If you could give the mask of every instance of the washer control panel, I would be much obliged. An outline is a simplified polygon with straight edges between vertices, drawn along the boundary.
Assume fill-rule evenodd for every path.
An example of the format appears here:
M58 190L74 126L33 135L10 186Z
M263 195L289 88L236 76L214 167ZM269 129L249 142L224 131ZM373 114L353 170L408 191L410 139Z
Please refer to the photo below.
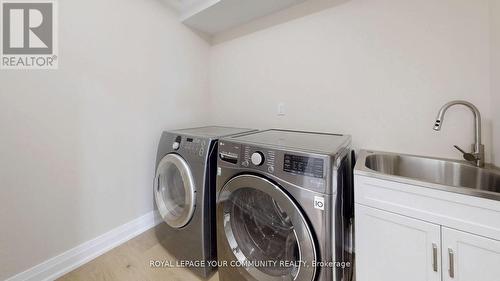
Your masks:
M283 170L286 172L318 178L323 178L324 172L324 160L320 158L311 157L291 154L285 154L284 159Z
M275 170L275 158L276 152L273 150L261 149L252 147L248 145L243 145L243 161L242 166L247 167L252 167L257 169L261 171L264 171L269 173L274 174Z
M329 156L312 154L308 153L292 152L275 149L256 147L252 145L238 143L225 140L221 140L219 143L218 155L219 159L219 166L230 168L244 169L249 172L254 171L269 174L286 181L319 192L324 192L327 184L327 172L330 168Z

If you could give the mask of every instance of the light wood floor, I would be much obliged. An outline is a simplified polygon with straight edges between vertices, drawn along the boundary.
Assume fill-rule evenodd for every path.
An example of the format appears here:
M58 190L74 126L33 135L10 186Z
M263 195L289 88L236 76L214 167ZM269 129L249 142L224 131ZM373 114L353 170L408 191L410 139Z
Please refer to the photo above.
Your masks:
M175 260L161 245L155 233L155 229L151 229L146 232L99 257L58 279L58 281L161 281L200 281L202 280L188 270L180 268L152 268L149 264L151 260ZM216 273L208 281L219 281L218 277ZM156 229L163 227L161 223Z

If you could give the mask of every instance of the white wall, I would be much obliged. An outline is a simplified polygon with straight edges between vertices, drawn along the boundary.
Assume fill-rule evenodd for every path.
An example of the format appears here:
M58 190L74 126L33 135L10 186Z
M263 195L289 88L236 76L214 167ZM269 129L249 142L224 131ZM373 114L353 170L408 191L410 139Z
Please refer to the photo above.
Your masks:
M84 1L59 1L60 29L60 66L58 71L0 71L0 281L146 213L153 209L151 186L153 177L157 143L162 129L197 125L207 117L207 102L209 46L177 21L176 17L161 0L111 0L105 1L88 0Z
M500 1L496 0L490 0L491 6L491 28L490 30L492 39L491 44L491 84L492 103L491 103L494 121L493 120L494 130L493 144L494 148L494 161L496 165L500 167Z
M347 133L352 135L356 147L447 157L461 157L452 144L457 144L467 149L473 142L473 115L464 108L449 110L442 132L432 131L434 119L439 109L445 102L455 99L466 99L477 105L483 114L484 138L489 161L491 157L491 131L489 33L489 11L488 0L471 1L467 0L352 0L320 12L216 45L211 49L210 76L210 91L214 109L212 119L216 123L254 127L279 127ZM276 116L278 102L285 102L286 116Z

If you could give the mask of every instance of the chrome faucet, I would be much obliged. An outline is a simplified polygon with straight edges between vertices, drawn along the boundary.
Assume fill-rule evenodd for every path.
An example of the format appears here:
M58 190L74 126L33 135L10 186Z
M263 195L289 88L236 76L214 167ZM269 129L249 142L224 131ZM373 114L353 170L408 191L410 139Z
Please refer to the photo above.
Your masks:
M475 142L472 146L472 152L468 153L456 145L453 146L463 154L463 158L468 161L474 163L475 166L480 167L484 167L484 146L481 142L481 116L479 111L476 106L471 103L466 101L456 100L445 104L440 110L436 119L434 127L434 131L440 131L444 120L444 116L447 110L451 107L457 105L462 105L467 107L473 112L475 120Z

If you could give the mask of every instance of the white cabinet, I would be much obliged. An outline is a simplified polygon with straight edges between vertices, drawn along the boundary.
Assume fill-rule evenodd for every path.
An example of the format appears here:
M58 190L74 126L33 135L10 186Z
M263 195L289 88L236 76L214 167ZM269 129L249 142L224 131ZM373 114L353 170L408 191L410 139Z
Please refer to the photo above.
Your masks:
M356 205L355 215L356 219L356 255L357 281L441 281L440 226L433 224L360 205Z
M494 240L444 227L442 229L443 261L445 265L445 270L443 270L443 281L496 281L500 280L500 241Z
M355 244L357 281L500 281L500 202L492 200L464 195L365 176L355 174Z

